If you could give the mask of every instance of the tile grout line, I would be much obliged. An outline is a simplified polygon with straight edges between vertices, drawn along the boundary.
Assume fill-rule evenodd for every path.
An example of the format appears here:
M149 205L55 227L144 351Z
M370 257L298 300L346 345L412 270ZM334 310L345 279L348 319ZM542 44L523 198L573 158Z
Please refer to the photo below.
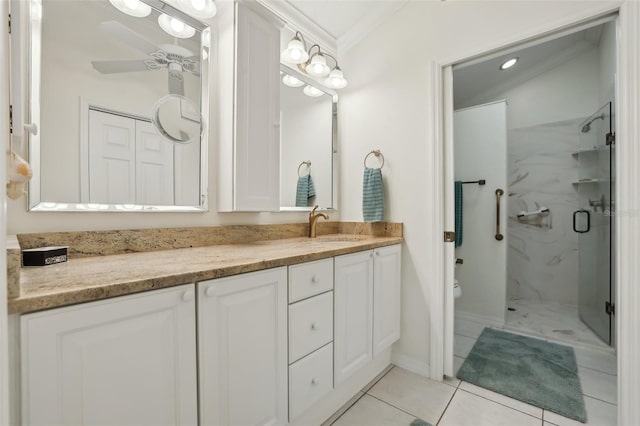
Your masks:
M506 405L502 403L481 395L479 395L471 391L464 389L459 389L462 391L467 393L497 404L510 409L521 413L537 419L542 419L543 415L540 417L533 415L516 408ZM515 401L521 402L526 404L526 402L518 400L514 398L495 392L498 394L514 400ZM543 411L544 413L544 408L533 406L535 405L528 404L534 407ZM486 388L481 388L484 389Z
M437 426L441 421L443 417L450 405L453 399L457 393L459 389L459 388L460 383L455 390L447 404L442 412L439 417L434 426ZM461 383L462 381L459 382Z
M332 425L334 424L348 412L361 398L368 394L363 392L362 391L362 395L358 398L341 413L331 424Z
M425 420L420 417L403 409L392 404L374 395L368 393L365 395L367 395L379 401L396 409L410 416L414 417L414 419L416 419Z

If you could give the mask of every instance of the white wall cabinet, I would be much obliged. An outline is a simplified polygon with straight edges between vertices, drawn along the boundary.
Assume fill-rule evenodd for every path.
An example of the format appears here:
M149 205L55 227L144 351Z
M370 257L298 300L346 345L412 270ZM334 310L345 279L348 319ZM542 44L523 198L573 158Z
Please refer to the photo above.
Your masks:
M284 23L261 6L252 2L235 2L233 7L224 8L218 18L220 29L219 39L220 113L220 151L218 205L219 211L278 211L280 204L279 190L280 160L280 108L279 97L280 29Z
M283 267L274 269L224 278L198 283L198 336L199 348L201 425L279 425L287 422L287 269Z
M22 409L22 424L27 425L135 425L193 425L197 423L197 387L195 309L195 290L193 284L25 315L21 317Z
M400 297L401 245L394 245L369 251L335 257L335 292L334 381L336 386L347 379L393 343L400 337Z

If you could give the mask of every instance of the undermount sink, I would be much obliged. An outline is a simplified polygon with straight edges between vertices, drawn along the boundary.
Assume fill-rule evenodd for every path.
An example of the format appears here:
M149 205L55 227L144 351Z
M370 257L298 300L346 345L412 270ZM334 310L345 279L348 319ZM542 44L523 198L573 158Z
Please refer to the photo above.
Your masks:
M324 242L356 242L366 240L370 236L354 235L350 235L339 234L335 235L325 235L319 236L314 240Z

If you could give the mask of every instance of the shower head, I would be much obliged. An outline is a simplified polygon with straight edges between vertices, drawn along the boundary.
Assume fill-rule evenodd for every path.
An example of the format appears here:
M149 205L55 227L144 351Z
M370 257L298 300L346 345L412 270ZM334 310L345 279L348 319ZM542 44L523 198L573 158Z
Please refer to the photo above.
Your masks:
M595 121L599 119L603 119L603 121L605 117L604 113L600 115L595 117L588 121L582 126L581 131L583 133L588 133L591 129L591 124Z

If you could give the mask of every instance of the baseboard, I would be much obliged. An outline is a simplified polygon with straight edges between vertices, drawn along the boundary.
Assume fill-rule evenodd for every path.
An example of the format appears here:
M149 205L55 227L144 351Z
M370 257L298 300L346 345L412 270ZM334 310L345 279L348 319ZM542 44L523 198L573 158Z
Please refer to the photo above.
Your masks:
M392 353L391 361L395 365L411 372L428 378L430 369L429 364L424 361L419 360L408 356L396 353Z
M481 315L464 311L455 310L455 318L460 319L472 321L490 326L497 327L503 327L505 324L505 319L496 317Z

